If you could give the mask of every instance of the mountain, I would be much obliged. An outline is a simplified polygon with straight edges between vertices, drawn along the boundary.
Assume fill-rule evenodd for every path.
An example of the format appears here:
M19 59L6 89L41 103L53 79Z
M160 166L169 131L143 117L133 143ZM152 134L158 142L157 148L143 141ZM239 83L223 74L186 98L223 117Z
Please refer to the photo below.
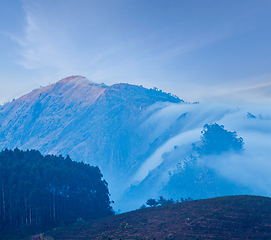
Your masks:
M97 165L101 168L102 172L110 184L111 189L114 188L113 183L117 184L115 187L119 189L122 182L119 179L125 178L140 162L135 161L138 157L138 149L146 148L145 144L140 137L141 133L134 131L151 113L146 109L157 101L177 103L183 102L179 99L163 92L127 84L117 84L110 86L106 86L103 84L96 84L80 76L72 76L43 88L37 89L27 94L12 102L1 107L0 116L0 124L1 128L0 145L1 149L7 148L34 149L40 150L44 154L60 154L65 155L69 154L73 160L86 162L92 165ZM132 141L139 138L141 141Z
M31 149L39 150L42 154L69 155L73 161L81 161L99 167L109 185L111 199L115 201L113 208L121 212L131 210L139 207L149 198L155 198L162 195L168 198L192 197L193 199L234 194L254 194L271 196L269 185L271 181L270 173L271 169L270 160L271 119L269 106L233 106L210 104L193 104L187 103L172 94L166 93L156 88L149 89L139 86L122 83L109 86L92 82L81 76L71 76L48 86L37 89L15 100L0 107L0 149L13 149L17 147L22 150ZM200 144L203 126L211 123L216 123L224 125L226 130L233 132L244 139L244 149L238 153L231 151L199 157L190 144ZM183 168L190 156L197 158L192 170ZM195 195L195 182L202 182L201 193ZM179 183L186 184L190 182L185 188ZM256 118L248 117L248 112ZM221 191L226 187L229 191Z
M271 198L255 196L233 196L229 197L224 197L186 202L157 207L153 207L122 214L92 222L85 223L63 228L45 233L43 239L55 239L61 240L68 239L159 239L230 239L271 239L271 233L270 217L271 213ZM37 236L36 237L31 239L42 239Z

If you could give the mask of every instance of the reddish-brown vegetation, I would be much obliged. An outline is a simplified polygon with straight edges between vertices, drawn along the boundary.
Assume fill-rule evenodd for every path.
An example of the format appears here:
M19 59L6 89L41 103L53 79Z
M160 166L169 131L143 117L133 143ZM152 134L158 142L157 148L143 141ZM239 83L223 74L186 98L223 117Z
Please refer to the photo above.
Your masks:
M179 239L262 239L271 239L271 198L255 196L229 196L181 203L138 210L100 220L72 226L48 232L44 236L49 236L56 240L81 239L151 239Z

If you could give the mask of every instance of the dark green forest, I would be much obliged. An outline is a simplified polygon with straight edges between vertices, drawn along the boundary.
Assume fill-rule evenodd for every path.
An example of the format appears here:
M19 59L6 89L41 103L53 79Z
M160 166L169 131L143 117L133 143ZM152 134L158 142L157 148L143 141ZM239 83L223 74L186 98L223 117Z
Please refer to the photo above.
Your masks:
M24 236L56 227L71 224L77 221L87 221L108 216L114 214L110 203L108 186L101 173L98 167L91 166L82 162L73 162L69 156L68 157L49 155L43 156L39 151L33 150L22 151L18 149L10 150L6 150L0 152L0 187L1 191L0 198L0 222L1 224L0 229L2 236L11 233L13 235Z

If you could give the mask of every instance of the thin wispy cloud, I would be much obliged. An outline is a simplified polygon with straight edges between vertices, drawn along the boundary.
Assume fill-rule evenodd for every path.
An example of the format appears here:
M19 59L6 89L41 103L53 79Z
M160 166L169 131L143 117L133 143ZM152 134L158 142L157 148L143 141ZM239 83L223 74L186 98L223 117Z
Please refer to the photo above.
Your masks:
M220 40L229 36L230 34L229 32L217 33L216 31L212 31L212 32L197 36L190 40L186 42L183 42L176 47L172 49L168 49L163 55L166 57L172 57L179 56L188 52L196 50L200 48L214 43Z
M25 9L26 21L24 34L21 38L17 37L15 39L19 43L21 47L20 52L22 59L18 63L27 69L41 69L46 67L61 68L66 66L67 62L61 56L61 49L57 49L54 42L54 38L52 36L53 32L43 27L43 20L37 16L40 13L35 14L29 10Z
M227 83L219 84L211 87L205 88L199 95L203 96L206 91L208 91L211 93L206 97L205 95L205 101L216 101L220 99L220 101L237 103L238 102L262 103L271 103L271 74L263 75L258 76L248 79L241 79L238 81L234 82L234 87L231 82Z

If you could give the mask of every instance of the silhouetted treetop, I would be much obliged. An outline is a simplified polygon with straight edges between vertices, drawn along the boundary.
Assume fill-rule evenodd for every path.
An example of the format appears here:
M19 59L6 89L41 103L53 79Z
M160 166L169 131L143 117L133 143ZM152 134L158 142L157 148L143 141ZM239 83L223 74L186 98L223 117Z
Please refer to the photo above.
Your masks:
M193 146L197 152L201 155L218 154L232 150L238 152L239 152L243 149L244 141L243 143L243 138L239 137L238 139L237 134L235 131L233 132L225 130L223 125L219 125L216 123L212 124L205 124L203 129L201 133L202 133L201 140L201 146L197 148L194 144Z

